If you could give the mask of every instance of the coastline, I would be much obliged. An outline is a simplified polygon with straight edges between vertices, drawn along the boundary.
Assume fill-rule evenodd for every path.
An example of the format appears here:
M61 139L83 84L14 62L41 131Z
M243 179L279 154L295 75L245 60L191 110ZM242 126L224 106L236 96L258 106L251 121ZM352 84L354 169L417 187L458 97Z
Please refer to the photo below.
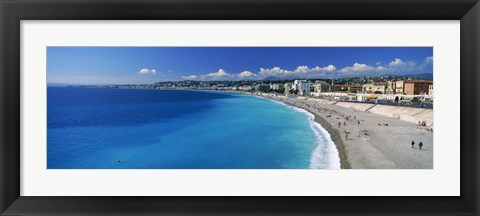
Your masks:
M302 109L314 115L315 117L315 122L319 123L330 135L337 148L339 154L341 169L433 169L433 133L412 122L398 118L382 115L366 111L357 110L339 105L335 102L320 99L304 98L288 98L284 96L274 97L267 95L255 95L268 99L282 102L288 105ZM417 146L420 141L424 144L422 150ZM412 148L410 142L416 141L416 145ZM349 136L344 136L346 132Z
M322 99L305 97L289 98L285 96L273 96L268 94L222 91L206 91L213 92L220 92L242 94L282 103L287 106L295 107L312 115L308 120L314 124L318 124L330 135L329 146L335 146L338 153L338 158L335 167L343 169L433 169L433 131L425 130L430 128L416 123L419 118L430 120L433 126L433 112L429 111L430 117L420 108L403 108L395 106L377 105L370 105L331 101ZM418 145L419 141L423 143L422 149ZM411 146L411 141L415 141L415 146ZM332 152L332 156L337 154Z
M305 108L292 103L287 101L281 101L288 105L302 109L311 114L314 115L314 121L321 125L330 135L330 137L337 149L339 154L340 164L340 168L343 169L350 169L350 163L348 162L344 144L341 138L340 133L339 131L334 129L327 121L315 113L313 113Z

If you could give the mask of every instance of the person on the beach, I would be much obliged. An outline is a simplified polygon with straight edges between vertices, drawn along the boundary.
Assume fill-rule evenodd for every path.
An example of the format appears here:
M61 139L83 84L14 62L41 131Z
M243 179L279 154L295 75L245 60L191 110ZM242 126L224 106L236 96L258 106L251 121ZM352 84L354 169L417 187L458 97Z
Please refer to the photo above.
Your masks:
M413 140L411 143L411 148L414 148L415 142Z
M338 126L339 129L341 125L341 124L339 121Z
M423 144L420 140L419 144L419 148L421 151Z
M360 120L358 120L358 124L360 124Z
M344 131L344 136L345 140L348 140L348 132L346 131Z

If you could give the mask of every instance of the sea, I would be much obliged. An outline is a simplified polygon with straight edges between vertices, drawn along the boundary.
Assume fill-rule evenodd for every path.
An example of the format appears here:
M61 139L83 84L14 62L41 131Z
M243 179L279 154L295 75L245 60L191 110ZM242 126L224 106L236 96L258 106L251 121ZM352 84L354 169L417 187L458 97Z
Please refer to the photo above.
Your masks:
M47 169L54 169L340 169L340 161L336 147L327 131L314 121L314 116L304 110L275 101L251 95L213 91L125 89L111 88L47 87Z

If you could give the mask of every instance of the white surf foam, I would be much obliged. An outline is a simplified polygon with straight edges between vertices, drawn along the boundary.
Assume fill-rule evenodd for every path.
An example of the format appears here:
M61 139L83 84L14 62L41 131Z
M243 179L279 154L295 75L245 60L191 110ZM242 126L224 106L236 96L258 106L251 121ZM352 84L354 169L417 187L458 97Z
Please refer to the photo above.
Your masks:
M315 169L340 169L340 163L339 152L331 138L330 134L318 123L314 121L315 116L311 113L306 110L296 107L288 106L293 110L300 112L306 115L309 121L311 129L315 133L317 142L317 146L312 153L310 163L310 168Z
M289 105L283 102L274 100L269 100L271 101L286 106L294 111L299 112L306 115L309 121L311 129L315 133L316 137L317 145L312 153L310 163L310 168L315 169L341 169L340 163L339 152L328 131L322 127L319 123L315 122L315 116L311 113L304 109ZM267 98L259 97L265 99Z

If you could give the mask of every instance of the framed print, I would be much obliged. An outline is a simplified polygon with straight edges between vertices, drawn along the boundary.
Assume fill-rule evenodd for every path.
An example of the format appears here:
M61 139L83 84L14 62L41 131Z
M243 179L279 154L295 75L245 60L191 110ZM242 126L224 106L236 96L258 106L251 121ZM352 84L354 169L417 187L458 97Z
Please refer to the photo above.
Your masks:
M2 215L86 215L119 214L135 215L260 214L330 215L387 214L478 215L478 71L480 4L476 1L315 1L129 1L19 1L1 0L1 150L0 206Z

